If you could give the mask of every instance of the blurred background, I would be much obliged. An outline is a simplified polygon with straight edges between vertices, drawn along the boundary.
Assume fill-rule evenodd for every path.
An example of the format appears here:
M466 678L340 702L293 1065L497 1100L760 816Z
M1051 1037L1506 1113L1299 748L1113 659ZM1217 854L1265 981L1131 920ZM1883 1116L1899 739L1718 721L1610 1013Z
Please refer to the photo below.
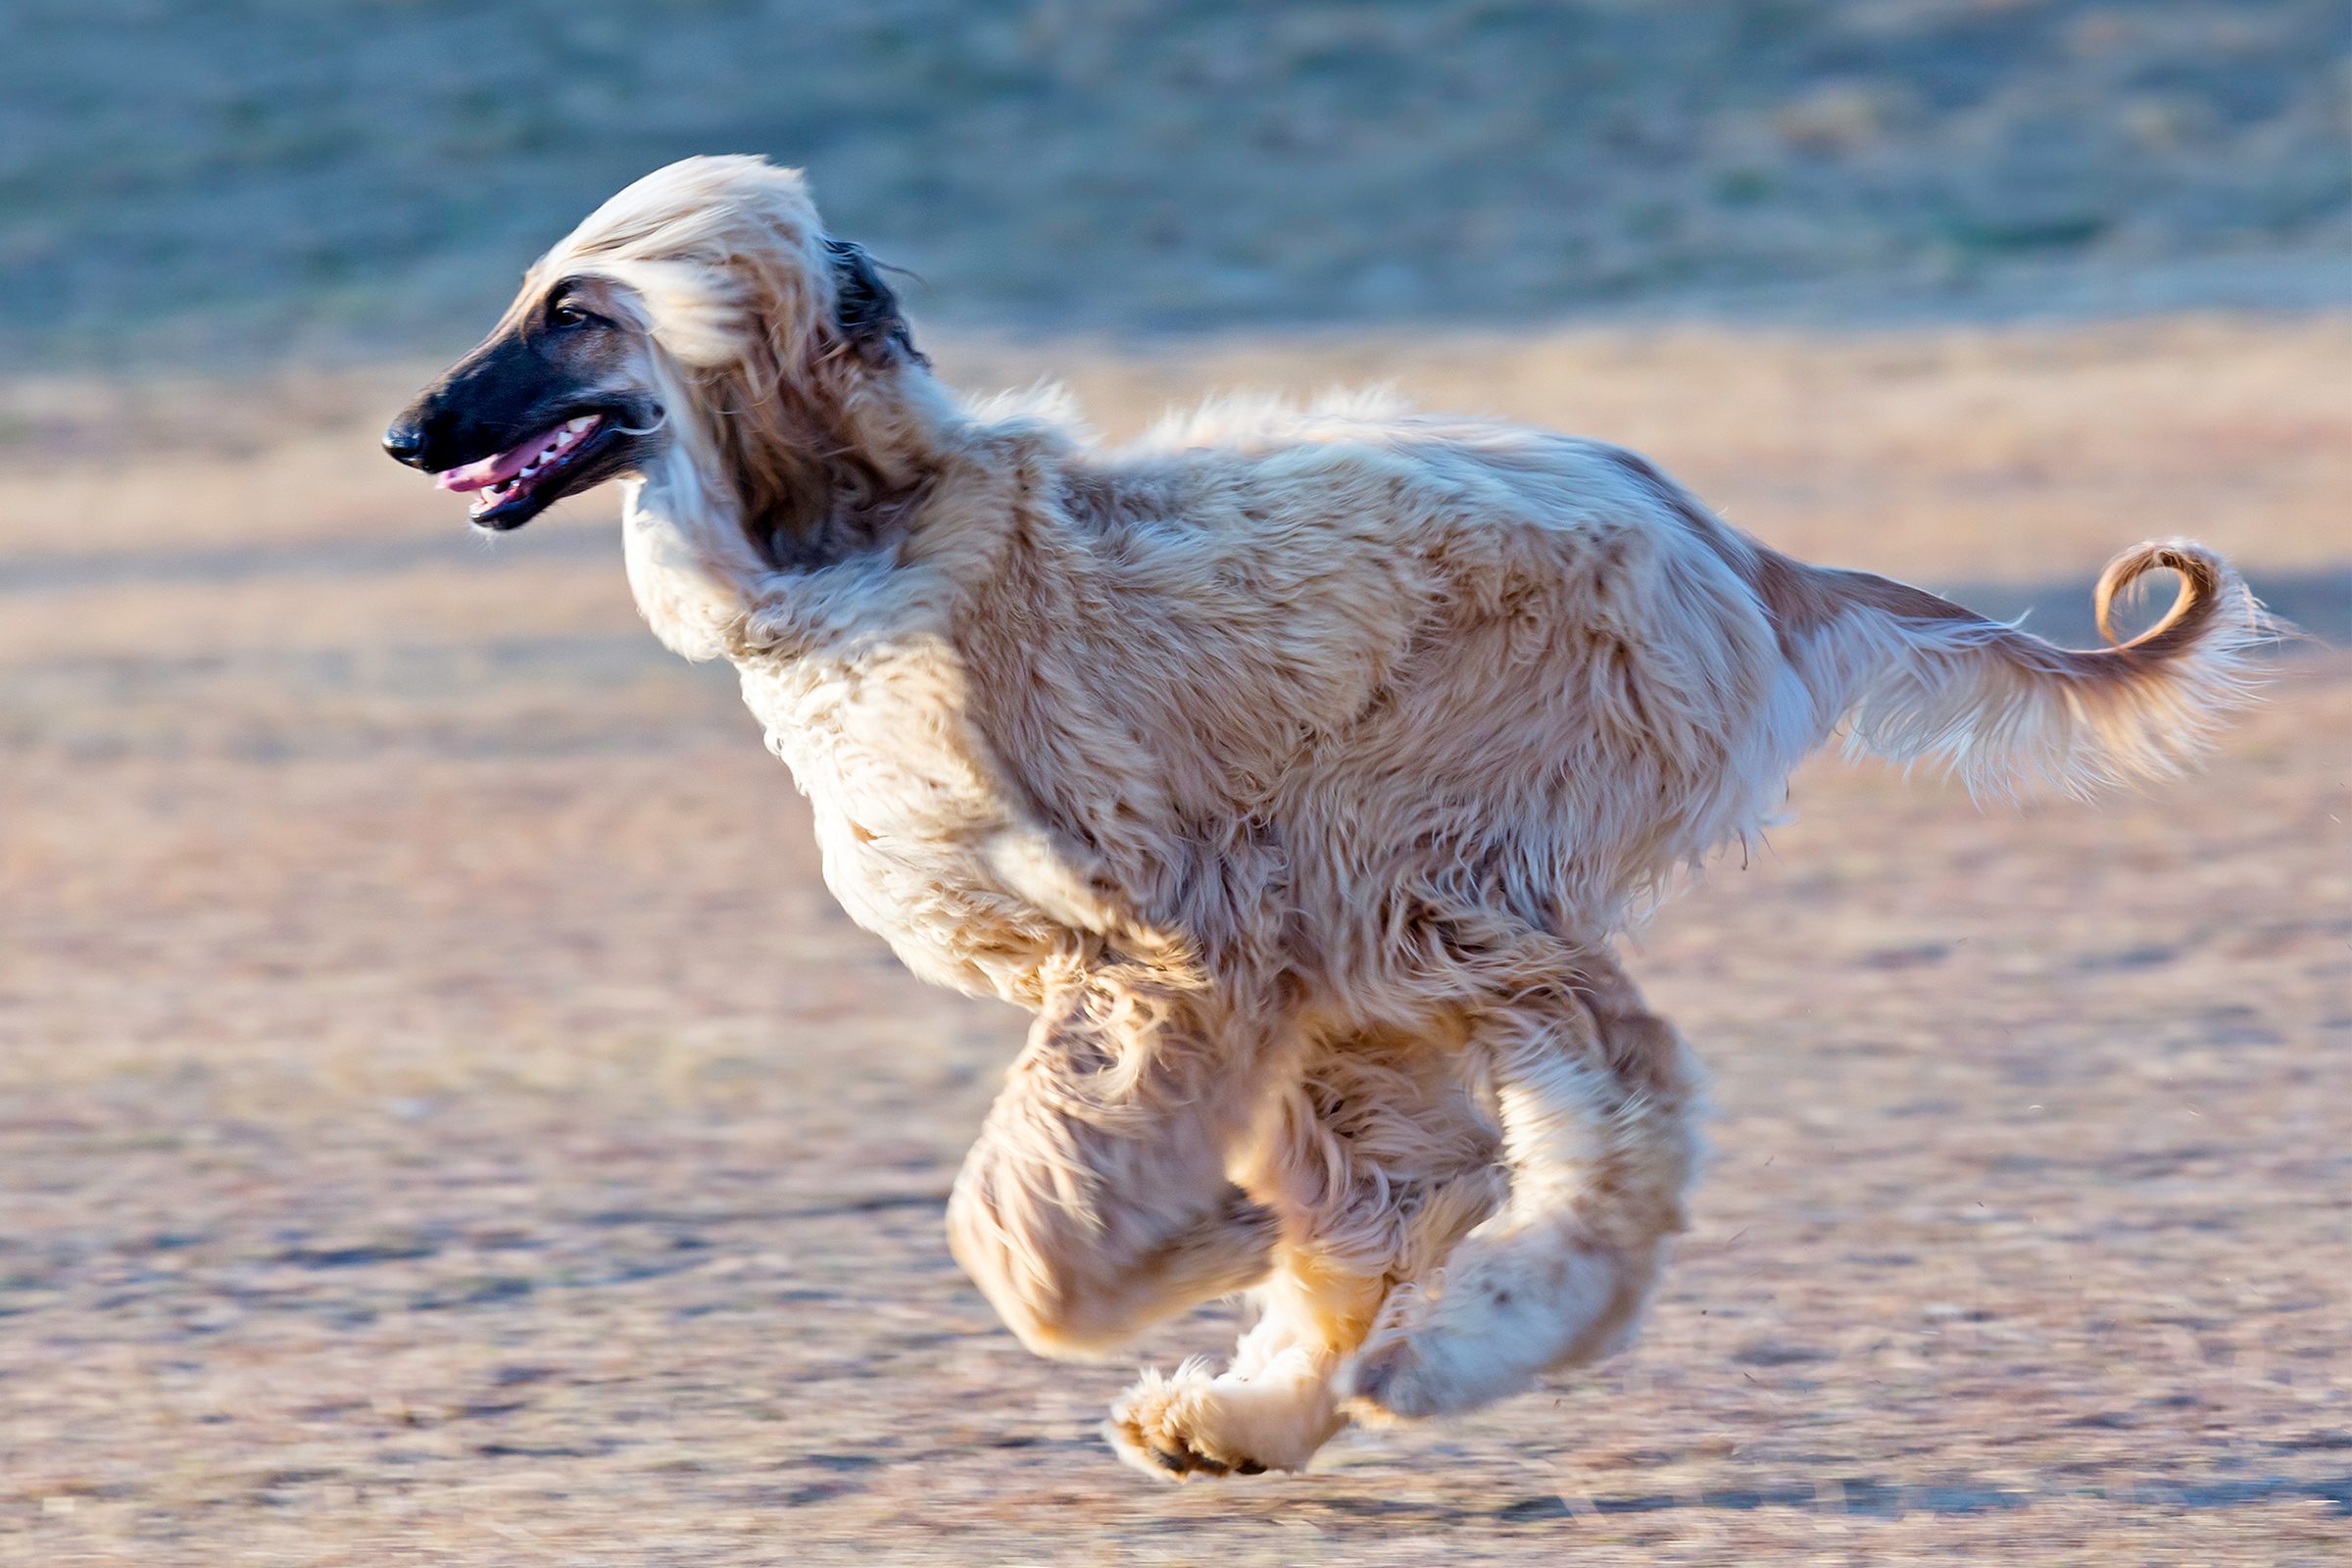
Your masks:
M1829 0L1228 4L12 0L0 9L0 1563L1348 1562L1690 1561L2335 1562L2352 1552L2352 14L2342 0ZM1634 943L1631 964L1716 1072L1715 1163L1678 1267L1635 1354L1452 1427L1348 1437L1314 1477L1161 1491L1118 1471L1092 1432L1126 1368L1050 1369L1023 1356L946 1259L938 1211L1022 1020L915 987L824 895L798 798L720 671L662 655L628 604L609 491L492 545L373 445L387 415L489 324L530 259L617 185L678 155L738 150L807 168L833 227L902 266L919 338L959 387L1065 379L1108 440L1213 389L1391 381L1423 403L1528 419L1642 448L1741 526L1799 556L1891 572L2078 641L2099 563L2138 538L2189 534L2228 551L2309 638L2205 774L2144 798L1979 806L1936 782L1815 763L1767 853L1720 866ZM1154 1336L1161 1365L1231 1335L1224 1307Z
M2010 308L2303 303L2340 297L2351 214L2344 8L2337 0L1767 0L1233 3L691 0L665 5L321 0L16 0L0 23L0 191L11 224L0 262L0 325L33 344L138 341L274 355L292 342L437 348L499 307L517 268L605 193L662 162L717 148L760 151L809 170L836 224L924 274L926 315L1013 329L1178 330L1302 322L1516 323L1604 305L1775 306L1844 317L1858 302L1947 310L1988 293Z

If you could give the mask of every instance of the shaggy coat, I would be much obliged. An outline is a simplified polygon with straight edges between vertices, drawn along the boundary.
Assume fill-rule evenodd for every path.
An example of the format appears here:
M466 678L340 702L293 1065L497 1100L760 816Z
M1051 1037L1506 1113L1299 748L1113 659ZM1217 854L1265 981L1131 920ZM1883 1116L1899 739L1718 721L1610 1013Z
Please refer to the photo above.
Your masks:
M871 267L824 233L799 176L748 158L677 164L622 191L538 264L502 328L394 430L402 457L454 474L539 419L603 409L625 490L628 580L657 636L688 659L724 658L813 809L827 885L922 978L1029 1008L1037 1023L953 1192L952 1250L1013 1332L1044 1354L1098 1354L1200 1300L1250 1291L1260 1311L1230 1366L1150 1375L1115 1407L1109 1434L1144 1468L1182 1476L1297 1468L1348 1420L1458 1413L1626 1344L1676 1230L1695 1159L1693 1066L1611 956L1611 939L1685 867L1761 829L1795 764L1842 727L1856 750L2074 790L2161 776L2190 758L2243 690L2260 612L2231 570L2193 544L2139 545L2107 568L2099 611L2151 569L2178 573L2180 597L2158 627L2117 648L2072 653L1885 578L1798 564L1729 528L1639 456L1545 431L1351 400L1301 411L1230 403L1106 451L1050 406L962 405L934 380ZM468 414L525 351L550 366L528 413ZM551 334L586 316L612 330L576 353Z

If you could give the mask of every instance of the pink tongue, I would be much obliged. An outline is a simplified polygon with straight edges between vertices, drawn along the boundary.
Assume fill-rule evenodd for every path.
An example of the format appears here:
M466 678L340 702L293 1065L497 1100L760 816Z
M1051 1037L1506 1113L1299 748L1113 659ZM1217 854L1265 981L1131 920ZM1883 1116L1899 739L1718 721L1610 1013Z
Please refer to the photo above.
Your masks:
M537 452L547 444L554 431L543 431L504 453L463 466L441 471L435 477L436 487L457 492L476 490L500 483L517 473Z

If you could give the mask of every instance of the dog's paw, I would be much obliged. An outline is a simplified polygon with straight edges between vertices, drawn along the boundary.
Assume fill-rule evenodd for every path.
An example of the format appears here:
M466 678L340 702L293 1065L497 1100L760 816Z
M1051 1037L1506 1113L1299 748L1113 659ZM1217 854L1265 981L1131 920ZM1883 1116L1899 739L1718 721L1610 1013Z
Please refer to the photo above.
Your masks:
M1370 1425L1459 1414L1524 1388L1533 1374L1515 1356L1522 1337L1494 1315L1497 1297L1481 1289L1475 1274L1467 1281L1438 1279L1427 1288L1409 1283L1395 1288L1374 1327L1335 1379L1348 1417Z
M1459 1414L1524 1391L1545 1372L1584 1365L1630 1344L1655 1268L1654 1251L1631 1256L1599 1246L1483 1246L1474 1237L1426 1288L1402 1284L1392 1293L1377 1323L1338 1379L1352 1417L1416 1419Z
M1200 1363L1188 1360L1171 1377L1148 1370L1111 1411L1103 1433L1124 1462L1163 1480L1187 1481L1200 1476L1257 1475L1271 1467L1251 1455L1234 1450L1206 1430L1210 1424L1205 1418L1217 1396L1213 1381Z
M1411 1284L1400 1285L1394 1291L1374 1328L1335 1378L1336 1390L1352 1417L1372 1424L1392 1419L1420 1419L1441 1413L1447 1407L1442 1373L1424 1352L1442 1333L1435 1322L1434 1302Z
M1315 1453L1347 1424L1331 1388L1329 1355L1303 1347L1288 1350L1247 1377L1232 1372L1210 1377L1202 1360L1187 1361L1168 1377L1148 1371L1112 1410L1105 1434L1125 1461L1163 1478L1188 1479L1194 1476L1246 1476L1305 1469Z
M1344 1369L1341 1385L1350 1416L1371 1425L1388 1420L1418 1420L1445 1413L1448 1406L1442 1379L1429 1364L1413 1337L1400 1337L1385 1344L1365 1347Z

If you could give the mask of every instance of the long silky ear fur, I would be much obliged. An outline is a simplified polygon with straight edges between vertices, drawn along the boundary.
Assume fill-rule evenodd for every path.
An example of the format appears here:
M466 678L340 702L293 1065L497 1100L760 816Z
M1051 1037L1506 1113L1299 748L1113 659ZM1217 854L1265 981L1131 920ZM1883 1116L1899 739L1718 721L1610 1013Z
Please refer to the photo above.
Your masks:
M741 312L737 354L699 384L714 439L733 480L747 536L770 563L779 566L819 560L857 543L871 508L906 482L904 443L885 436L902 393L897 371L926 367L892 292L862 248L779 222L728 257L729 292Z
M883 280L873 260L859 245L828 236L822 241L831 261L836 292L835 325L845 340L866 357L879 363L898 353L919 365L928 366L929 361L915 346L894 290Z

